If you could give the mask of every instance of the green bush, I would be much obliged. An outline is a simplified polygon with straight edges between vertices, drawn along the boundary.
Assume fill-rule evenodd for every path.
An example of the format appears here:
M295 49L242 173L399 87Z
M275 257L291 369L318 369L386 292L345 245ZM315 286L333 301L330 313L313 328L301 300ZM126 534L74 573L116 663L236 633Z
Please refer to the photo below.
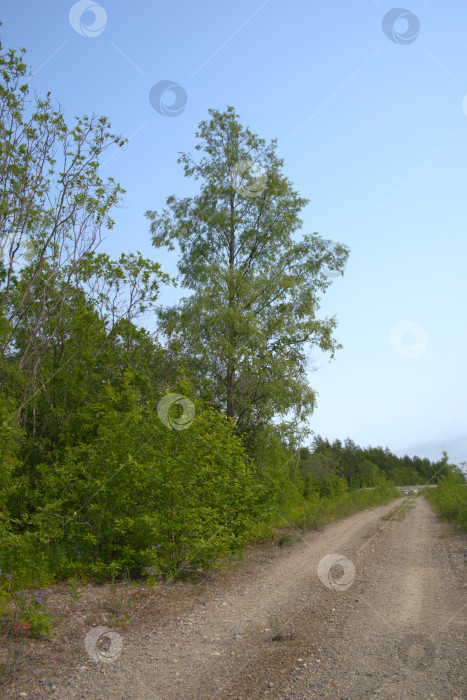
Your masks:
M80 441L64 449L51 465L44 463L36 465L35 488L23 490L28 514L17 524L15 538L20 540L25 550L23 561L34 548L36 562L45 557L56 576L63 577L86 572L102 579L128 572L141 574L145 565L155 567L166 576L186 567L204 565L233 551L245 541L260 514L259 493L252 469L232 423L212 408L197 403L193 422L183 430L173 430L162 423L153 404L144 403L132 386L132 378L129 372L119 390L107 386L105 401L84 406L80 420L83 430ZM189 397L191 388L185 384L176 389Z
M331 498L346 493L349 487L347 481L342 477L336 474L325 477L320 477L315 480L315 486L320 498Z
M3 538L5 538L9 530L10 522L10 517L8 505L13 498L15 493L19 487L13 476L20 463L18 456L21 441L24 439L24 432L18 425L16 418L15 405L13 401L0 393L0 547Z
M436 488L428 488L424 490L424 495L435 507L443 519L450 520L456 523L460 530L467 531L467 485L456 474L452 474L446 476L439 480Z
M258 492L265 517L271 517L289 504L301 501L304 485L301 472L299 468L299 461L297 452L286 448L279 431L276 426L264 426L254 434L244 441L247 446L248 453L253 463Z

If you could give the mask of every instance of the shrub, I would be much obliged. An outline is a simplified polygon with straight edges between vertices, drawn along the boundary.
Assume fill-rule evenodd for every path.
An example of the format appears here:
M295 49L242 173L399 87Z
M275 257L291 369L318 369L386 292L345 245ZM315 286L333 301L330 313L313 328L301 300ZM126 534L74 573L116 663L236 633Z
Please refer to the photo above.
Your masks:
M167 574L189 565L205 565L239 547L248 535L260 512L257 484L240 440L235 434L233 423L211 408L197 403L193 422L185 430L171 430L160 421L153 404L144 403L132 384L132 377L129 372L118 390L107 386L105 401L85 406L80 417L84 432L79 442L64 449L52 465L40 464L35 468L38 475L31 515L24 519L22 535L42 551L59 576L66 577L87 571L102 579L119 575L126 569L134 574L143 572L145 566L151 566ZM188 384L184 384L176 389L188 397L192 391Z
M424 495L435 507L443 519L454 521L461 531L467 531L467 485L455 474L451 474L440 479L436 488L429 488L425 490Z
M315 486L318 492L320 498L329 498L346 493L348 490L348 483L344 478L336 474L333 474L329 476L323 476L316 479Z

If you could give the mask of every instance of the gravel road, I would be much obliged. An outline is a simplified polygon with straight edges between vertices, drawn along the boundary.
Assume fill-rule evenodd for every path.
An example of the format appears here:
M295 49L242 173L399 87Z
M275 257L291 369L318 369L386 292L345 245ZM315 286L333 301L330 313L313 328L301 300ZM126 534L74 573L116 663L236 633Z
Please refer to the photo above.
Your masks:
M450 525L440 522L429 504L422 498L408 498L358 513L301 537L292 547L282 548L276 556L237 567L224 587L208 592L188 610L162 626L148 616L145 627L130 629L115 640L107 653L118 656L111 664L89 660L47 695L45 687L36 697L157 700L190 699L321 698L344 700L360 698L427 698L466 699L465 645L466 579L466 537L454 534Z

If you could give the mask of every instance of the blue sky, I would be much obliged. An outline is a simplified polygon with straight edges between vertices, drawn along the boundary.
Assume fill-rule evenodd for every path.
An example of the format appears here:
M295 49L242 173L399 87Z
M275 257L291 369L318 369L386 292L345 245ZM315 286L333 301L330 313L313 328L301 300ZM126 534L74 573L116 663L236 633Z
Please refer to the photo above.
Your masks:
M110 153L100 172L118 180L127 191L123 208L115 212L116 225L102 247L113 255L138 250L160 262L167 273L176 273L176 257L152 249L145 210L162 208L168 194L185 195L194 191L176 161L178 152L193 150L195 127L210 109L234 105L243 123L265 139L277 138L285 172L301 194L311 200L303 214L304 230L347 244L352 252L344 277L335 280L322 301L322 315L338 315L337 338L344 346L333 361L315 351L311 383L318 393L318 407L310 423L313 431L332 440L349 436L358 444L387 446L397 453L439 458L444 448L455 464L467 460L466 308L467 210L467 6L462 1L412 0L391 20L394 4L385 0L265 1L153 3L148 0L126 3L119 0L80 3L70 21L71 1L6 0L2 5L0 34L5 47L25 46L34 75L30 85L41 95L50 90L63 106L69 122L77 114L107 114L115 130L131 140L123 152ZM152 86L169 79L186 90L186 106L176 118L159 114L148 101ZM178 300L181 292L166 289L160 300L166 305Z

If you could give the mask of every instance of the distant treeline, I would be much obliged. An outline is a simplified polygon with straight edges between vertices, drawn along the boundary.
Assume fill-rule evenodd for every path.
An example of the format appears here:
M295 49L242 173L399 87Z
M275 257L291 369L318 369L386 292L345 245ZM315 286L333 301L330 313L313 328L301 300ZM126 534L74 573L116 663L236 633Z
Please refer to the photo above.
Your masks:
M342 477L351 488L373 487L382 475L397 485L436 484L441 478L454 474L460 481L465 481L465 476L460 467L449 463L448 455L445 451L441 458L434 462L426 458L404 456L399 458L387 448L377 447L361 447L348 437L344 442L337 440L331 443L326 439L316 436L311 446L300 449L300 465L305 485L305 496L318 485L325 492L332 478Z

